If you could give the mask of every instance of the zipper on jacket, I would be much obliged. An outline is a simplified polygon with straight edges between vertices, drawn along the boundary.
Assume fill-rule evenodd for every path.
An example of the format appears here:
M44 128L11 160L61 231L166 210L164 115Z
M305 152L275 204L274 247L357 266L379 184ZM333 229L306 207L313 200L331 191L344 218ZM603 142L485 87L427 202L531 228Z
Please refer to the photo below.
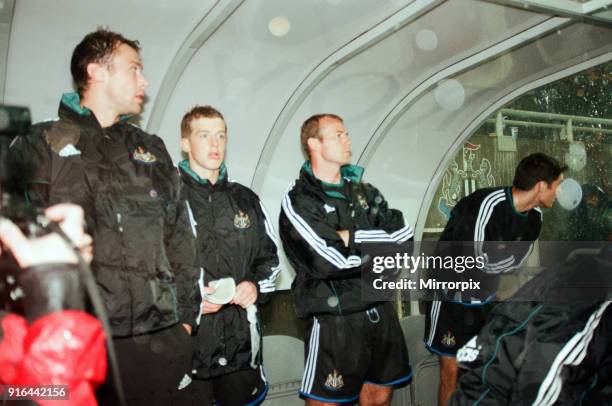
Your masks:
M122 216L120 212L116 212L117 225L117 229L120 234L121 259L122 261L123 269L126 269L126 261L125 248L124 229L122 223ZM134 334L134 327L135 323L134 318L133 297L130 289L129 292L130 299L129 297L130 314L129 321L130 324L129 328L131 334ZM120 272L121 278L127 278L127 273L125 272Z
M210 232L213 240L213 247L215 254L216 269L215 270L218 274L219 268L219 253L216 234L214 232ZM212 195L214 192L214 188L210 193L208 197L208 200L210 204L210 208L213 221L213 223L215 219L214 204L212 204Z
M123 272L118 272L118 276L125 286L130 286L130 278L128 272L124 272L127 268L126 250L124 229L122 221L122 216L117 207L123 194L118 189L118 180L120 171L117 162L111 156L111 152L115 143L118 142L117 139L112 137L110 128L101 128L101 134L104 139L103 144L106 144L103 153L102 158L108 165L108 172L110 188L109 187L111 209L115 214L117 222L116 226L119 233L120 241L121 268ZM131 289L127 289L129 297L130 314L128 316L129 330L130 334L134 334L135 319L133 297ZM120 324L119 328L125 327Z

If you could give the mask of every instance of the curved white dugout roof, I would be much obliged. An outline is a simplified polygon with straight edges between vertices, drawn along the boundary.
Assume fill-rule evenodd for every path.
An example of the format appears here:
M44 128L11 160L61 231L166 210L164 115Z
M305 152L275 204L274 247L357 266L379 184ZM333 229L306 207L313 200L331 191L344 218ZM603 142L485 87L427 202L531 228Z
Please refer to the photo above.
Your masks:
M150 83L147 103L138 124L164 138L174 159L179 160L179 123L183 114L195 104L211 104L224 112L229 128L228 165L231 177L256 189L273 217L278 218L282 196L303 163L299 145L300 123L313 113L332 112L344 117L352 137L354 161L367 167L366 178L381 189L393 206L401 208L410 224L416 224L418 238L437 182L455 148L497 108L529 89L612 59L611 0L581 3L568 0L498 1L462 0L235 0L213 1L189 0L104 0L84 2L80 0L0 0L0 53L5 56L0 67L4 103L30 106L35 122L55 116L61 93L72 89L69 67L71 51L84 35L102 25L141 42L146 77ZM289 274L283 275L282 287L289 287Z

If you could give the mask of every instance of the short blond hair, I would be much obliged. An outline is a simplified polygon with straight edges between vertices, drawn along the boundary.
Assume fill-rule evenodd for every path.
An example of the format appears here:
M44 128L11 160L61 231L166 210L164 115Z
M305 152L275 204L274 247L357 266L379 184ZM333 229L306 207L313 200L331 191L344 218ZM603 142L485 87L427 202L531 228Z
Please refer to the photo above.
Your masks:
M181 138L185 138L189 136L192 130L191 127L191 122L199 118L219 118L223 120L227 132L227 125L225 121L224 117L221 112L209 105L201 106L197 105L184 115L181 122Z
M301 129L301 133L300 137L301 145L302 149L306 156L310 159L310 152L308 146L308 140L311 138L320 138L320 121L325 118L334 119L339 121L343 123L343 119L337 115L328 113L321 114L317 114L310 117L302 124Z

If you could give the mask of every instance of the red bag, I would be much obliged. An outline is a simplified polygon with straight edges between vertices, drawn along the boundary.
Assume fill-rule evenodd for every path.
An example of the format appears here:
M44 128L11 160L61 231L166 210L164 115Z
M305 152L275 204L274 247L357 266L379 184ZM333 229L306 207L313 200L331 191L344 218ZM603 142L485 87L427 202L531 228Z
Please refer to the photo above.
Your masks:
M95 398L95 387L104 381L107 367L106 358L105 336L100 322L92 316L82 311L74 310L65 310L40 317L29 328L20 345L20 327L26 322L22 318L20 322L12 320L20 316L9 315L5 318L11 318L8 322L9 331L4 330L4 338L0 345L0 364L12 362L16 373L12 381L5 381L4 375L10 378L9 373L0 375L0 380L7 384L28 385L42 384L69 385L69 401L35 400L39 405L74 405L93 406L98 404ZM22 358L19 363L15 364L17 354L21 354ZM8 337L9 342L5 349L4 344ZM4 319L2 324L4 329Z

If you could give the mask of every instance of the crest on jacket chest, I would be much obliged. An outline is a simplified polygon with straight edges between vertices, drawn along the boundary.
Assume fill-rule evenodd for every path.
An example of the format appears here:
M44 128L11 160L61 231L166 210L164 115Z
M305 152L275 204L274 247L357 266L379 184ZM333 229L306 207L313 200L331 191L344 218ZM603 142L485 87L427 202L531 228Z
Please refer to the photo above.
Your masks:
M142 146L138 146L134 151L132 155L133 159L136 161L147 164L151 164L157 161L157 157L149 151L146 151Z
M357 194L357 200L361 207L365 210L367 210L369 207L368 203L365 197L361 194Z
M235 227L239 229L246 229L250 227L251 226L251 222L249 217L248 214L244 213L243 211L239 210L237 214L235 215L234 220L233 222Z

